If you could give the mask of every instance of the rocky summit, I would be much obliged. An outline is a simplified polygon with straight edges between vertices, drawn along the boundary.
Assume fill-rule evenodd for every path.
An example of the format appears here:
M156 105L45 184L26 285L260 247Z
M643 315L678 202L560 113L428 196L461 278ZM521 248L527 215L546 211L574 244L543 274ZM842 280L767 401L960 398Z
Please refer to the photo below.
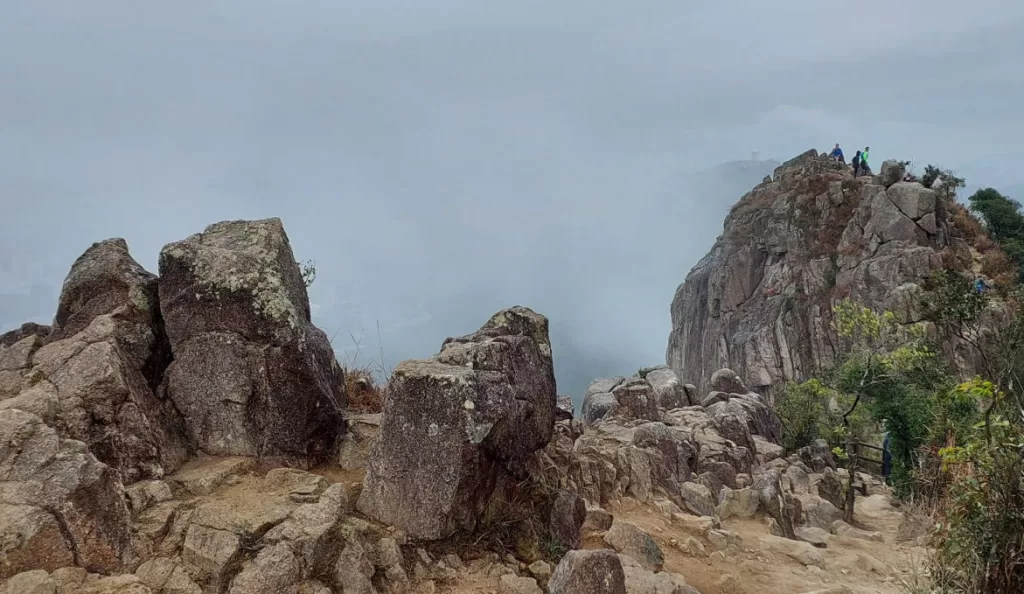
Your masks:
M851 169L811 150L785 163L737 202L725 220L723 233L677 289L671 305L672 326L666 354L668 366L706 393L715 370L731 366L758 393L769 394L772 386L787 380L804 380L834 362L836 338L832 326L832 303L845 297L878 311L888 310L912 319L919 284L929 273L956 259L957 252L970 251L935 191L915 182L903 182L903 168L895 162L884 163L879 174L854 178Z
M501 309L470 335L446 339L428 358L401 362L382 389L365 379L349 382L360 390L378 390L380 408L349 410L346 378L324 333L312 324L305 285L280 220L222 222L163 248L157 275L143 270L120 238L94 243L70 268L51 327L31 324L0 336L0 594L670 594L850 592L849 586L894 594L920 554L923 535L888 504L887 488L871 476L858 473L858 526L845 524L838 508L851 477L822 440L785 456L781 422L763 388L827 361L824 296L843 287L873 303L890 303L952 241L931 193L914 184L857 179L810 154L784 165L732 211L725 236L683 285L675 303L670 365L647 366L631 376L594 379L577 415L571 399L557 394L548 318L524 306Z

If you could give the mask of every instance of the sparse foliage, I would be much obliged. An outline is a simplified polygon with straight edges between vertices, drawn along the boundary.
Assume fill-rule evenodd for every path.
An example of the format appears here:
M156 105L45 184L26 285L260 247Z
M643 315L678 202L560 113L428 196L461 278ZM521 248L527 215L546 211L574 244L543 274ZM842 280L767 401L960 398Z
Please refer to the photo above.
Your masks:
M314 260L306 260L308 261L298 263L303 281L306 288L310 287L316 279L317 273L316 265Z

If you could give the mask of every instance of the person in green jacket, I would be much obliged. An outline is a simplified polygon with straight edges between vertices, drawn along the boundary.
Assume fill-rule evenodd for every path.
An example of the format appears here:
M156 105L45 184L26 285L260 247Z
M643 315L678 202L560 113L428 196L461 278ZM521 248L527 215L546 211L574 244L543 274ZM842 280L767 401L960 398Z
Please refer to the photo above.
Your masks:
M861 174L870 174L871 171L869 165L868 160L868 156L870 147L866 147L861 153L861 163L860 170Z

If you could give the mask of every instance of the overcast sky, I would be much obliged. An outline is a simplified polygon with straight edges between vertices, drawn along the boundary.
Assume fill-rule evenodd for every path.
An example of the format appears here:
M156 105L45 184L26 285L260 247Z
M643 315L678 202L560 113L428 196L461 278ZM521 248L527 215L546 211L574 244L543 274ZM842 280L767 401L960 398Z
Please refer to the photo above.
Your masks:
M176 2L4 0L0 13L0 293L19 294L36 281L58 286L73 260L94 240L125 236L137 260L154 272L160 247L222 219L281 216L299 259L315 258L320 274L311 294L319 321L343 349L362 333L365 358L376 353L378 319L387 361L432 354L445 336L470 332L498 308L523 303L551 317L562 391L580 395L580 375L608 375L663 361L672 291L715 239L730 201L668 180L758 151L765 158L787 159L809 148L872 146L874 164L892 156L957 168L973 184L1010 186L1024 182L1020 142L1024 126L1024 1L862 0L856 3L815 0L702 2L698 8L683 0L481 2L477 0ZM50 317L55 303L38 303L30 317Z

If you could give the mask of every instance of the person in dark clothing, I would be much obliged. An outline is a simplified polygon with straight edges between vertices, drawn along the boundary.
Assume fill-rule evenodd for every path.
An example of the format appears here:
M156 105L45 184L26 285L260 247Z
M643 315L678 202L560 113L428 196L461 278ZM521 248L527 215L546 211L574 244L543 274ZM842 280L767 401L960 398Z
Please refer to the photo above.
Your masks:
M855 155L852 161L853 168L854 172L854 176L855 178L859 175L861 166L861 158L862 152L858 150Z
M837 143L832 151L829 156L835 161L845 164L845 158L843 152L838 143Z
M882 447L883 451L882 458L882 470L884 479L888 484L892 469L892 464L890 446L890 437L888 432L883 433L883 440Z

